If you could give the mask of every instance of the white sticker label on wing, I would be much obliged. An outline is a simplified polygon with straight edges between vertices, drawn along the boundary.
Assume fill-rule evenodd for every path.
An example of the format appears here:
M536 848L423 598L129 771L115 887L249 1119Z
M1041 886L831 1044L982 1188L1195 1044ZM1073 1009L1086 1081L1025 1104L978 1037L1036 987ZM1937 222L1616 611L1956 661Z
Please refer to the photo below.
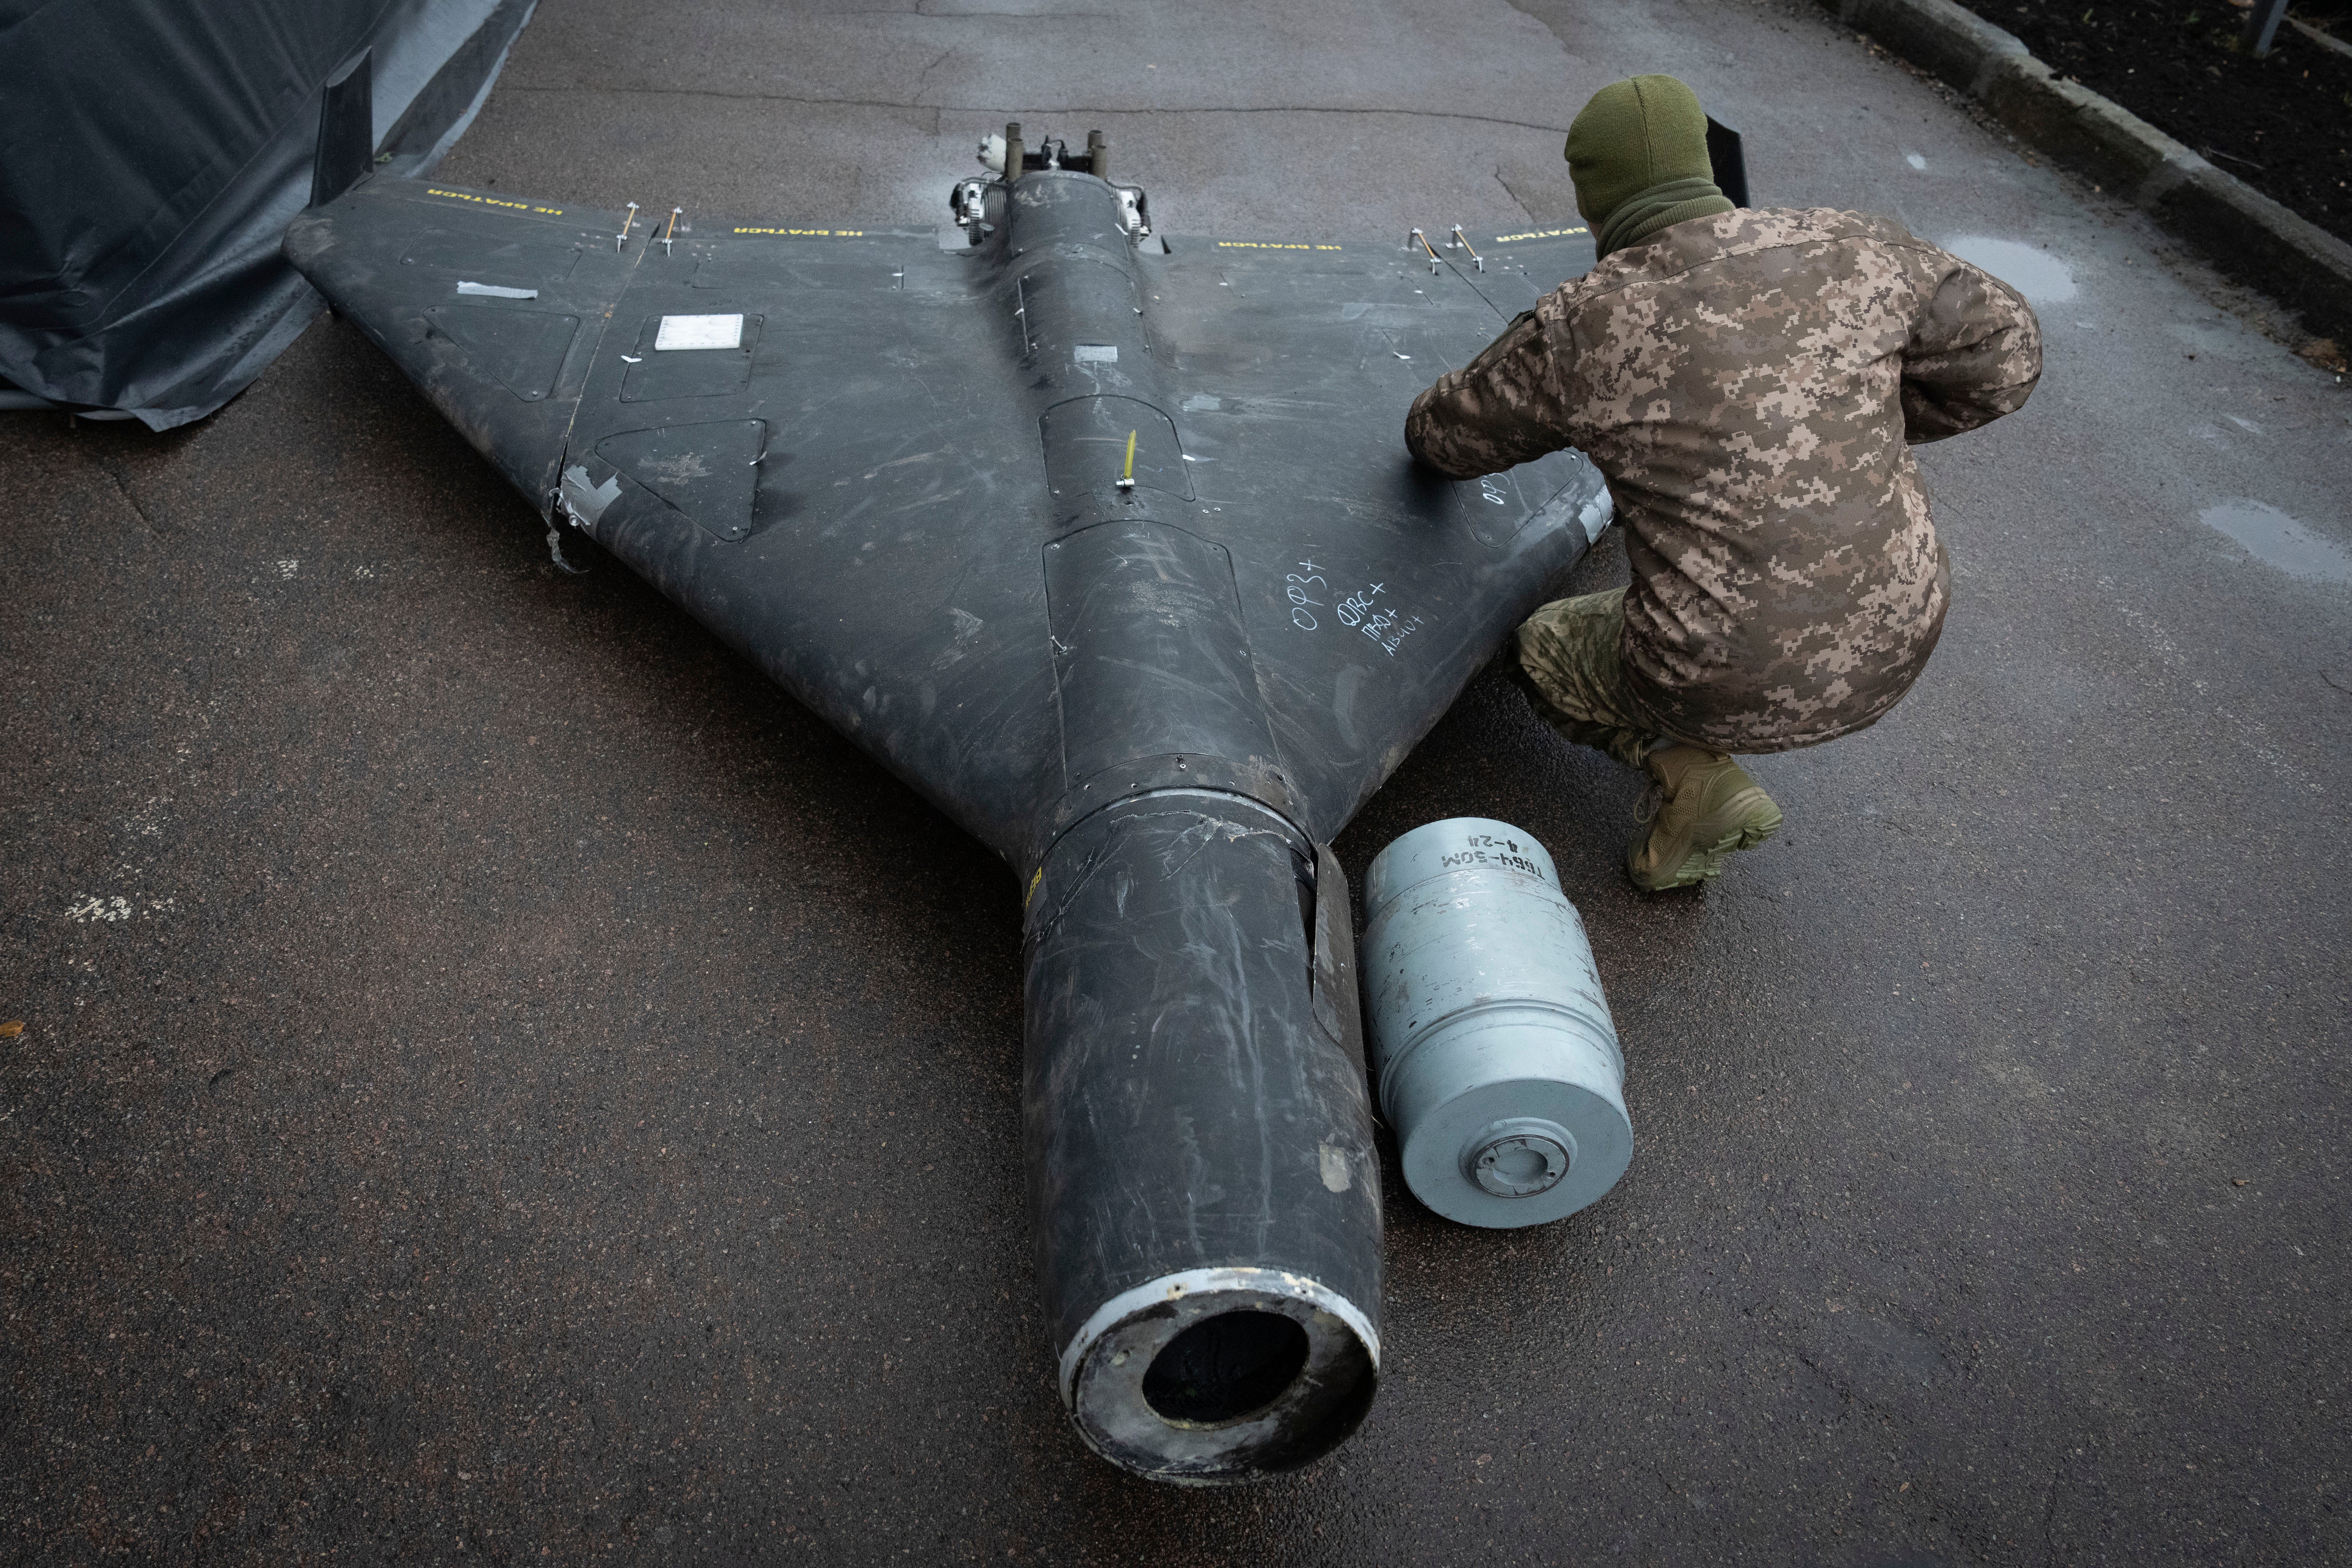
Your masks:
M1074 353L1075 362L1080 363L1116 363L1118 358L1118 349L1114 345L1079 344L1075 346Z
M740 346L744 317L740 313L703 315L667 315L662 318L654 347L657 351L735 349Z

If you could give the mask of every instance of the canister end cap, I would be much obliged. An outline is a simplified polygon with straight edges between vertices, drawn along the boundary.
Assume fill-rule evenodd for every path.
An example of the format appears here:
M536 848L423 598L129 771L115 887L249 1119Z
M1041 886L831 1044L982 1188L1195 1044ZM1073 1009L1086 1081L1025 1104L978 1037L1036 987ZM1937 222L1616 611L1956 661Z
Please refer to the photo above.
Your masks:
M1536 1196L1551 1189L1566 1175L1574 1158L1575 1140L1567 1131L1550 1121L1533 1118L1515 1118L1495 1122L1472 1138L1464 1156L1464 1174L1487 1194L1498 1198L1516 1199Z

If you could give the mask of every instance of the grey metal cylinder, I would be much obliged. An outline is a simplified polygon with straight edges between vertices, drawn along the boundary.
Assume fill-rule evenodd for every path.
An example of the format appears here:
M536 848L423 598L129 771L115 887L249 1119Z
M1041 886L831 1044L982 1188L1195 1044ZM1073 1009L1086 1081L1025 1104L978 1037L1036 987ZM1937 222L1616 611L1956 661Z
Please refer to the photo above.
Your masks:
M1362 950L1369 1034L1381 1112L1398 1134L1406 1184L1425 1205L1449 1219L1486 1227L1517 1227L1559 1219L1601 1198L1629 1167L1633 1138L1623 1100L1623 1059L1580 919L1562 892L1551 857L1526 832L1496 820L1464 817L1434 822L1400 837L1373 860L1364 890L1368 921Z

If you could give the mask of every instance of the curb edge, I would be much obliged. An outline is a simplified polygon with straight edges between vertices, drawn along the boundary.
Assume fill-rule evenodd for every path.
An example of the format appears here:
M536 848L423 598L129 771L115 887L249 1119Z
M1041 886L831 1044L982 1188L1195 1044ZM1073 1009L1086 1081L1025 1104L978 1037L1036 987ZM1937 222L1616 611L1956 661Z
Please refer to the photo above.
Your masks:
M1838 20L1871 37L1909 63L1980 101L1999 123L2054 163L2128 201L2238 281L2261 289L2300 314L2314 332L2352 338L2352 246L2310 223L2106 98L2054 73L2017 37L1951 0L1820 0Z

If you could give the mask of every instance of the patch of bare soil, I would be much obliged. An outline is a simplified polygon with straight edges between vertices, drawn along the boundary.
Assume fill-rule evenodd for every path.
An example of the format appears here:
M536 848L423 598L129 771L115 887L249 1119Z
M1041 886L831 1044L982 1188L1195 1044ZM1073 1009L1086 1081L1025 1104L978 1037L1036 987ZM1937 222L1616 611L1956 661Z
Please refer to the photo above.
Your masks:
M2339 51L2282 21L2270 56L2257 59L2236 47L2247 12L2224 0L1966 0L1978 14L2019 36L2052 68L2109 98L2324 229L2352 241L2352 53ZM2352 0L2309 0L2290 8L2289 16L2352 47Z

